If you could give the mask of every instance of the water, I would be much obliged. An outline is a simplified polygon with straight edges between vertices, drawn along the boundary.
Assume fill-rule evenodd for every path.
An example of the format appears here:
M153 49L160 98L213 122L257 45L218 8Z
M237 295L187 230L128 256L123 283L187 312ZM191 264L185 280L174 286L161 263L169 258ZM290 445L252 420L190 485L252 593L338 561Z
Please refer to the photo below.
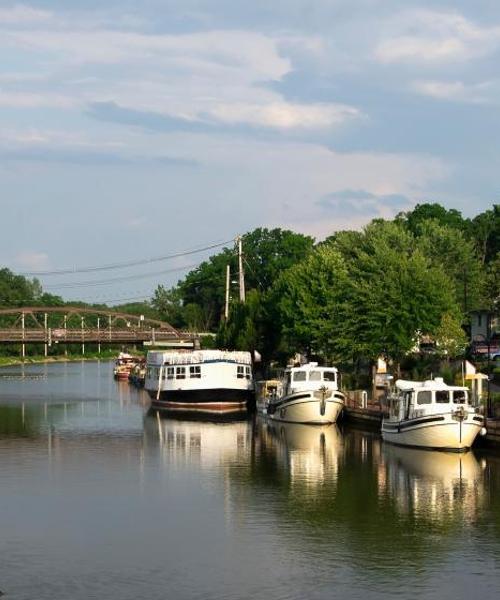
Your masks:
M448 454L400 449L382 444L377 434L348 428L271 425L259 419L225 423L162 419L148 412L149 402L145 394L112 379L110 363L70 363L0 369L0 589L11 599L221 599L441 598L497 598L500 592L500 457L493 454Z

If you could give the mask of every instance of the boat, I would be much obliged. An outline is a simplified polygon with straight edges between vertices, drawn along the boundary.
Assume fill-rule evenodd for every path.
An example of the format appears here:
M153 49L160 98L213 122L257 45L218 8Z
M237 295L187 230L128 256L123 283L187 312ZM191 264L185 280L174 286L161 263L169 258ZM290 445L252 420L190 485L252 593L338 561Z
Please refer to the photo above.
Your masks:
M486 434L484 418L472 404L469 389L465 387L447 385L441 377L430 380L421 381L396 380L395 393L389 395L387 401L388 414L382 419L382 437L384 441L400 445L432 449L464 451L470 448L478 434Z
M254 384L252 372L252 361L250 352L214 350L195 350L191 351L149 351L147 357L145 387L151 398L153 408L172 410L191 410L220 413L225 412L239 412L253 405L254 397Z
M327 366L319 367L317 362L310 362L301 366L287 368L280 386L269 400L265 410L269 418L279 421L298 423L320 424L335 423L343 408L345 399L339 388L339 373L335 367Z
M144 387L145 382L146 364L145 358L135 364L130 371L128 378L129 383L139 388Z
M129 354L127 353L121 352L116 360L113 372L114 378L118 380L128 381L130 373L134 366L140 362L141 358Z

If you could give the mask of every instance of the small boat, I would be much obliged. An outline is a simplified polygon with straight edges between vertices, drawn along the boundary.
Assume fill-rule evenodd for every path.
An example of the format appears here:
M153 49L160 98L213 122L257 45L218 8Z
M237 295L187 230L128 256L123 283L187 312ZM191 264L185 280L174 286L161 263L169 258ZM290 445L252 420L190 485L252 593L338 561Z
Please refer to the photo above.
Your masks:
M196 350L194 351L149 351L147 357L145 387L151 398L153 407L172 411L177 410L193 410L216 413L229 412L239 412L254 404L254 385L250 352L211 350Z
M266 409L267 415L273 420L297 423L322 424L335 423L344 405L345 400L344 396L339 390L339 373L335 367L320 366L315 362L311 362L301 366L289 368L285 370L284 378L279 389L269 400Z
M400 445L424 448L461 451L469 449L478 434L485 435L484 418L472 404L468 387L448 386L441 377L421 382L416 381L396 380L396 392L387 398L388 415L382 419L382 437L385 441Z
M122 380L127 381L132 368L140 362L141 358L125 353L121 352L116 360L115 365L113 372L114 378L118 380Z
M139 388L144 387L145 381L146 367L146 363L144 359L134 365L130 371L128 378L129 383Z

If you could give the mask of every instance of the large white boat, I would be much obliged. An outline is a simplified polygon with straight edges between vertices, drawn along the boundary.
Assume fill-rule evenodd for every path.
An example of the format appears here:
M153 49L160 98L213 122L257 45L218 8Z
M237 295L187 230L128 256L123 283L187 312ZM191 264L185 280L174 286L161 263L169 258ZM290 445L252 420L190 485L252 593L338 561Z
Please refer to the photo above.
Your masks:
M472 405L469 390L465 387L447 385L441 377L421 382L400 380L396 381L396 392L388 397L388 415L382 419L382 436L385 441L400 445L427 448L462 451L470 448L479 433L484 434L484 418Z
M185 411L189 408L206 412L231 412L244 410L254 397L254 387L251 356L249 352L210 350L199 350L195 351L149 351L147 357L145 388L152 399L152 405L157 408Z
M335 423L344 405L344 396L339 390L339 374L337 369L333 367L319 367L317 362L311 362L299 367L294 367L286 369L284 378L275 395L269 399L266 409L267 415L272 419L285 422L319 424Z

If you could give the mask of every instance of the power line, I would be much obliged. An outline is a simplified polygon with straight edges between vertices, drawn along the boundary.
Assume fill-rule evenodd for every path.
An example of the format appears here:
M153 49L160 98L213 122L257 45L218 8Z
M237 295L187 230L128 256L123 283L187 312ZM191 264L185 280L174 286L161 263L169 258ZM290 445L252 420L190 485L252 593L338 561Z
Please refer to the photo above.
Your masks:
M100 280L93 280L87 281L62 283L58 285L43 286L45 290L52 290L99 286L112 284L115 283L138 279L145 279L149 277L153 277L168 274L185 270L193 269L199 265L196 264L159 271L136 275L132 275Z
M138 266L190 255L220 247L230 243L234 240L228 240L222 242L214 243L200 248L192 249L167 255L145 259L118 263L114 263L105 265L65 269L46 271L20 272L21 275L30 277L59 275L102 271L120 269L129 267Z

